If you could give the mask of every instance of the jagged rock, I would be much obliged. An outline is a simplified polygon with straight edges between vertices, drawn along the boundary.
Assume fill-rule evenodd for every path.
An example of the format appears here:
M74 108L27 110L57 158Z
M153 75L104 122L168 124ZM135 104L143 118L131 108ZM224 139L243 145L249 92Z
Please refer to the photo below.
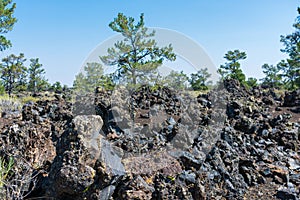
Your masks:
M95 115L96 113L96 109L94 103L95 96L93 94L85 93L76 94L76 98L73 106L73 110L72 110L74 115Z
M201 94L195 97L188 92L177 92L163 87L156 89L144 86L132 92L121 87L114 91L96 90L95 94L79 96L73 105L65 101L63 94L54 96L54 99L27 103L16 116L7 112L0 119L0 156L17 155L15 159L23 154L26 161L22 164L31 163L34 168L27 166L30 173L23 176L29 178L38 172L38 181L33 192L28 198L38 198L43 196L59 199L101 199L105 200L148 199L268 199L276 198L287 199L297 199L300 194L299 172L300 168L299 159L300 136L298 119L299 91L288 92L280 97L273 89L263 90L258 87L247 90L235 80L226 80L220 87L205 94ZM11 178L16 178L22 162L17 162ZM23 188L29 191L34 182L28 182ZM87 106L85 110L78 105ZM87 113L96 115L83 115Z
M268 96L264 96L262 99L262 102L266 104L267 105L274 105L274 101L273 98L272 98Z
M143 200L147 200L152 198L152 194L155 190L154 187L149 185L140 175L137 175L132 178L124 188L120 188L119 192L123 199L132 199Z
M165 152L157 152L157 153L136 157L131 157L123 159L122 162L124 163L125 167L127 173L139 175L142 174L154 174L159 171L163 174L167 176L175 176L181 172L181 167L179 162Z
M112 146L107 140L103 139L101 139L100 148L101 153L97 161L97 166L96 164L98 174L102 184L107 185L112 184L116 181L122 176L125 175L125 169L121 161L122 161L121 158L123 153L122 149L115 147Z
M295 194L293 194L287 191L279 191L276 193L276 197L279 199L284 200L296 200L298 199Z
M255 130L253 126L252 120L248 118L244 117L245 118L241 118L237 120L234 126L235 129L246 133L253 133Z
M110 186L106 187L99 192L99 194L93 194L93 199L103 200L107 200L111 199L116 187L113 185L108 185Z
M236 97L242 97L247 96L248 91L246 89L243 85L240 84L238 80L232 79L227 79L226 81L225 79L223 83L225 88L229 93L231 93Z
M100 156L100 141L101 137L100 133L103 123L101 117L93 115L88 116L84 115L80 115L75 117L72 124L61 137L59 141L59 145L57 147L57 151L60 152L52 165L49 175L48 183L54 187L48 189L47 194L51 196L55 196L56 198L61 199L66 196L76 199L80 199L84 193L84 191L94 183L96 174L96 170L93 168Z
M80 195L82 195L85 190L93 184L95 175L96 175L96 171L91 167L87 165L83 165L79 164L74 166L70 165L63 165L56 173L54 177L53 177L55 182L53 186L55 187L55 193L54 195L58 198L63 200L63 196L65 196L69 198L73 196L73 198L80 199Z
M100 116L90 115L79 115L74 118L73 122L75 126L73 130L77 132L76 134L78 138L80 141L81 146L82 154L79 159L79 162L92 167L95 165L97 159L99 158L100 154L100 148L103 148L100 144L100 140L101 136L100 133L99 133L103 125L103 122Z
M234 101L230 103L227 106L227 112L226 112L229 118L238 118L236 117L240 114L242 106L239 102Z
M287 92L285 93L283 105L288 107L299 106L300 106L300 90L295 90L297 91Z

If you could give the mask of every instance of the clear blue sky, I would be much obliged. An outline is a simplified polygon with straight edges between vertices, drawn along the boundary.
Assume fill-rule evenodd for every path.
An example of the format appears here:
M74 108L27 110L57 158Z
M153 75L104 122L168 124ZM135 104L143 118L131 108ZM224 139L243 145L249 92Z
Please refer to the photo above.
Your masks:
M83 62L92 50L101 42L115 34L107 25L121 12L128 16L139 17L140 13L144 13L146 26L166 28L178 31L197 41L207 52L217 67L224 62L223 56L228 50L239 49L247 52L248 59L242 62L242 67L247 76L262 78L261 65L265 63L275 64L286 56L280 52L282 45L279 41L281 36L293 32L292 25L297 15L298 0L203 0L192 0L188 1L176 0L153 0L149 1L135 0L108 0L104 1L94 0L81 1L73 0L14 0L17 4L15 15L18 19L12 32L6 35L12 41L13 47L2 53L2 57L11 53L17 54L23 52L28 59L38 57L45 68L50 82L60 81L64 84L72 85L74 77L79 71Z

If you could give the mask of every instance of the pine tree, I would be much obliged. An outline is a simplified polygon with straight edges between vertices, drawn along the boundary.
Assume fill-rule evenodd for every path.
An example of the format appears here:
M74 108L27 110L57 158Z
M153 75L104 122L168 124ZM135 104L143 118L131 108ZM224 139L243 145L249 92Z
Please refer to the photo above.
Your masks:
M97 87L101 87L108 90L112 90L114 86L112 74L105 75L104 73L103 66L99 63L93 62L91 63L87 63L85 67L84 66L84 71L79 73L75 78L73 85L73 86L76 91L87 92L94 92Z
M291 34L285 36L281 36L281 43L282 41L285 47L285 48L281 50L283 52L287 54L288 54L289 58L280 62L278 65L283 72L283 76L285 83L286 87L291 90L295 89L300 88L300 8L299 6L298 11L299 16L297 17L296 21L293 25L294 29L295 27L295 31Z
M172 51L171 45L164 47L158 47L156 41L152 39L155 35L155 32L153 31L149 33L147 29L144 24L144 16L145 15L141 14L140 19L135 25L133 17L127 17L121 13L119 13L117 18L113 19L115 20L108 25L112 30L122 34L124 39L114 44L114 47L108 49L108 55L100 57L103 62L108 65L113 66L117 66L116 74L119 79L123 78L126 82L135 85L145 79L149 79L149 75L152 75L158 67L162 64L165 59L168 60L173 61L176 59L176 55Z
M39 63L39 59L38 58L34 59L30 59L30 66L28 69L28 74L29 78L28 85L28 90L34 93L46 90L47 84L48 86L47 81L44 76L45 74L45 69L42 68L43 65Z
M16 5L14 2L12 5L12 0L0 0L0 51L3 51L8 48L11 47L11 42L3 35L5 34L12 30L14 24L16 23L17 19L14 17L13 16Z
M200 69L197 73L193 73L191 74L191 78L189 80L191 86L193 90L206 90L208 89L208 85L212 83L213 82L207 80L211 77L211 74L209 73L207 68L203 68L205 69Z
M265 75L265 77L261 80L263 81L263 85L267 85L271 87L280 87L282 84L282 76L280 68L278 65L271 65L265 64L262 66L263 72Z
M12 54L2 59L2 62L0 66L0 77L5 88L9 95L11 95L13 91L18 91L18 87L20 89L26 87L26 77L27 69L24 65L24 62L27 60L24 58L24 54L21 53L19 56Z
M188 76L182 71L180 72L172 70L164 79L165 85L171 88L178 90L182 90L186 88L187 88L188 78Z
M243 60L247 58L246 53L244 52L240 52L239 50L236 50L232 51L228 51L225 55L224 57L228 62L225 63L225 65L221 65L219 69L218 68L218 72L221 76L222 80L227 79L233 79L237 80L241 83L245 83L246 76L245 75L242 71L241 67L240 66L239 60Z

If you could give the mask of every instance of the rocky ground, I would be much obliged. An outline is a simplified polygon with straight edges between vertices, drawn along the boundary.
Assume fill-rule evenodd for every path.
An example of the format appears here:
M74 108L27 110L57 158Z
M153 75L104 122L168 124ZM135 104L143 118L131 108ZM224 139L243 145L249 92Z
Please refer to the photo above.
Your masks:
M5 187L0 188L2 199L98 199L102 200L149 199L193 199L197 200L222 199L300 199L300 90L281 94L272 89L255 88L248 90L232 80L224 82L224 85L208 93L194 97L188 92L176 92L167 88L158 88L154 90L146 86L132 93L123 88L119 88L112 92L103 91L99 88L94 95L76 95L72 102L65 95L56 95L54 99L28 103L19 111L1 113L0 121L0 155L8 161L10 157L14 159L13 169L5 181Z

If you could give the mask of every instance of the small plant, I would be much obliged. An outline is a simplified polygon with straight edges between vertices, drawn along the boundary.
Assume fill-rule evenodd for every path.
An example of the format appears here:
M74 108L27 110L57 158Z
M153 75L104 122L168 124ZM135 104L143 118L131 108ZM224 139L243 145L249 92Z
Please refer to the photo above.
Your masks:
M11 172L12 168L14 164L14 161L12 157L10 157L8 163L6 163L5 159L1 157L0 158L0 198L5 197L5 193L4 188L6 185L6 181L8 177Z
M17 99L13 97L11 97L7 95L4 95L0 96L0 113L3 112L9 112L20 111L22 106L21 102Z
M14 164L14 161L12 157L10 157L8 163L6 163L5 159L0 157L0 188L2 188L3 187L8 176L11 171Z

